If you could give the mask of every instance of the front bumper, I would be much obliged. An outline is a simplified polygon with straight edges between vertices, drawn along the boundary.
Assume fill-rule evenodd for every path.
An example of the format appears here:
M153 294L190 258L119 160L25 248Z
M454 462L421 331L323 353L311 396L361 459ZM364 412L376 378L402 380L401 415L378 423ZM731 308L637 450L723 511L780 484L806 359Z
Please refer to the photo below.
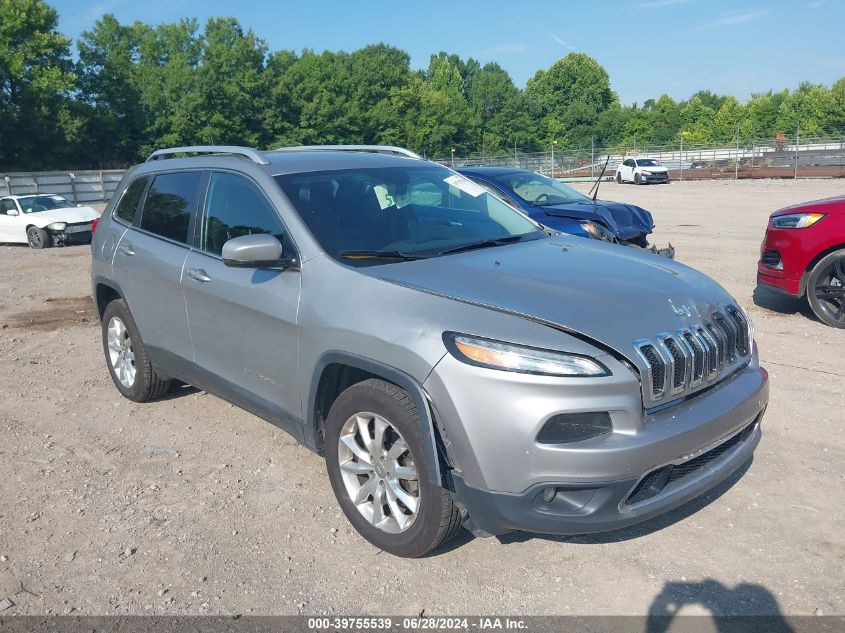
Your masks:
M52 241L52 246L58 246L70 244L85 244L91 242L93 234L91 221L86 223L68 224L65 229L60 231L47 229L49 235Z
M659 173L654 173L650 175L640 174L640 178L641 182L646 183L668 183L669 181L668 172L663 172Z
M654 517L697 497L733 473L749 459L760 438L760 424L768 399L768 377L755 358L744 368L704 392L658 412L643 412L638 380L628 370L604 356L600 360L611 368L613 376L596 379L546 379L466 366L447 356L426 382L450 457L454 459L452 475L455 494L470 516L470 526L480 532L496 535L512 530L557 534L574 534L612 530ZM569 444L540 444L535 440L538 431L549 417L564 412L609 411L614 431L609 435ZM450 393L445 385L458 387ZM486 377L471 376L485 371Z

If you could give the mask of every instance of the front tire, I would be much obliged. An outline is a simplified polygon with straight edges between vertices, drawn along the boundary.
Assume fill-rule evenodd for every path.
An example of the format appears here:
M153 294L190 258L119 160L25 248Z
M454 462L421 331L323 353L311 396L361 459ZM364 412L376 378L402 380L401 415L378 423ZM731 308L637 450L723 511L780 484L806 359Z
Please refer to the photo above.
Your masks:
M430 481L436 465L429 463L421 431L419 413L413 400L405 391L390 383L374 378L352 385L337 397L325 422L325 451L329 477L336 497L347 519L364 538L380 549L401 557L419 557L444 544L456 534L462 524L460 514L449 493Z
M46 230L33 226L32 226L27 229L27 241L30 247L38 250L46 248L50 245L50 236Z
M828 326L839 328L845 328L845 249L828 254L819 261L810 273L807 283L807 297L809 305L818 319Z
M116 387L125 398L137 402L146 402L160 397L168 391L171 381L160 376L156 371L150 360L130 311L124 300L115 300L107 305L102 318L102 339L105 356L109 372Z
M641 181L640 175L639 174L635 174L634 178L634 182L637 186L638 185L642 184Z

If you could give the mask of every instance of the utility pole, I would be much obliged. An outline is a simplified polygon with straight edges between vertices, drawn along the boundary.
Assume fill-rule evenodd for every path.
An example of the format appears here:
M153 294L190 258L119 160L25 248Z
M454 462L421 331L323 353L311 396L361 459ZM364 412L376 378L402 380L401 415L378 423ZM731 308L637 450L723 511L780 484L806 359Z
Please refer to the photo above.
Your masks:
M736 149L735 172L735 181L738 180L738 176L739 154L739 125L737 125L736 132Z
M595 176L594 175L595 157L595 141L594 137L595 136L591 137L591 177Z
M552 140L551 149L551 168L550 175L553 179L554 177L554 147L556 143L556 140Z
M794 175L794 179L797 179L798 171L799 150L800 136L800 122L798 120L796 130L796 141L795 156Z
M451 167L454 168L455 166L454 153L455 155L455 149L453 146L451 149Z
M684 131L681 132L680 143L679 161L680 173L680 180L683 181L683 141L685 133Z

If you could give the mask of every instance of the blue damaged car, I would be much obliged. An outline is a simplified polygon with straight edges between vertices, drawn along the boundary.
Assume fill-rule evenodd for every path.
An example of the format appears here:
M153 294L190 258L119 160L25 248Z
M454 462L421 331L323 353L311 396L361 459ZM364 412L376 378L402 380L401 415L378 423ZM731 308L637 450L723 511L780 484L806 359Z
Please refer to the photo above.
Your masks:
M555 179L530 171L504 167L473 167L456 170L491 191L515 208L542 225L556 231L646 249L658 254L674 258L674 248L670 245L665 248L658 248L648 243L648 238L655 226L651 213L635 205L594 199L583 194Z

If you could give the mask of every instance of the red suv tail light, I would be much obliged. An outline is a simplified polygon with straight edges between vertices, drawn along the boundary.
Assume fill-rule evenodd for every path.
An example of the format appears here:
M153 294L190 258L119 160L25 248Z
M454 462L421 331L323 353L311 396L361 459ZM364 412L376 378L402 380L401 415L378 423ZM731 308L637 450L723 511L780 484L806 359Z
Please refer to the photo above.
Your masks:
M99 219L97 218L92 221L91 228L92 234L96 232L96 230Z

